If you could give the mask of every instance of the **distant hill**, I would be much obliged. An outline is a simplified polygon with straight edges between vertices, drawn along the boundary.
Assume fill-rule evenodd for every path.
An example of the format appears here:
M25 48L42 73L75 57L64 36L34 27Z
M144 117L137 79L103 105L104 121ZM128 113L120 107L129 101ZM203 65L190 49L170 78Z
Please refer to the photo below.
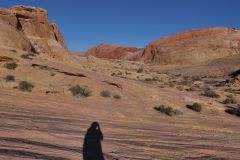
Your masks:
M94 56L99 58L114 59L130 60L138 54L138 52L142 50L143 49L130 47L120 46L116 46L108 44L101 44L93 47L88 50L86 55L90 56L88 55Z
M87 55L91 55L95 56L99 58L116 59L121 59L138 61L142 61L146 63L151 63L165 65L181 65L196 64L208 61L233 55L240 54L240 31L234 28L210 28L208 29L190 30L172 35L168 37L162 38L156 41L149 44L143 49L125 47L102 44L104 45L98 45L88 50Z

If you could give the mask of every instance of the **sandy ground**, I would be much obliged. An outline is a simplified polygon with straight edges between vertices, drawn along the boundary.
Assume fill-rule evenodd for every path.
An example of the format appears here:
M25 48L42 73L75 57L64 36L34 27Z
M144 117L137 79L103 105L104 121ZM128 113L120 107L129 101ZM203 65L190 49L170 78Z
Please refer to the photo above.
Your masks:
M161 88L157 85L129 79L124 79L107 75L102 72L93 71L89 71L80 65L76 66L47 60L42 57L37 57L32 60L21 60L17 69L13 71L5 70L1 62L0 75L3 79L6 74L12 73L16 78L16 82L8 83L1 80L0 99L0 159L3 160L41 159L46 160L79 160L83 159L83 144L85 135L92 122L97 121L100 125L101 130L103 134L102 149L106 160L128 160L132 159L141 160L170 160L177 159L181 160L186 159L203 160L207 159L216 160L235 160L240 159L240 135L239 118L228 114L224 112L224 105L215 99L201 96L198 92L192 92L180 91L174 88ZM70 86L78 84L87 86L93 91L91 96L87 98L75 97L68 90ZM156 111L152 108L161 104L168 104L181 111L184 114L170 117ZM23 92L13 88L21 80L26 80L35 85L32 92ZM194 102L200 102L203 106L203 111L199 113L189 110L185 106ZM101 97L99 93L103 90L108 90L113 94L120 94L123 98L119 99ZM31 67L33 63L38 65L47 66L48 68ZM121 88L106 83L105 81L119 84ZM58 91L53 94L46 94L46 91ZM20 60L14 53L12 56ZM75 76L81 74L87 77ZM55 72L55 76L50 75Z

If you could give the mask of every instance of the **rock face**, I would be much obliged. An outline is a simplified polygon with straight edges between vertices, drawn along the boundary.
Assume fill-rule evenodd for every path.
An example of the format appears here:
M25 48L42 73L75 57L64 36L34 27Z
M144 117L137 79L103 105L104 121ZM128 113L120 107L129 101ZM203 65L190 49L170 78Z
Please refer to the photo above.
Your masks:
M21 32L17 30L13 27L7 24L3 21L0 18L0 46L3 47L14 48L19 50L30 51L32 50L32 46L28 38Z
M86 54L88 56L94 56L99 58L114 59L119 59L130 60L135 56L137 52L141 51L142 49L137 48L133 48L120 46L115 46L108 44L100 44L88 50Z
M144 50L142 54L138 56L138 60L140 59L147 63L168 64L194 64L206 61L224 57L237 54L240 54L240 32L234 28L230 29L226 28L209 28L211 29L193 30L178 33L168 37L160 39L147 45Z
M61 34L56 24L51 24L48 19L48 13L46 10L34 7L22 6L17 6L9 9L0 9L0 18L7 23L17 30L20 31L30 40L31 44L35 51L46 54L59 59L64 59L64 55L68 55L67 47Z

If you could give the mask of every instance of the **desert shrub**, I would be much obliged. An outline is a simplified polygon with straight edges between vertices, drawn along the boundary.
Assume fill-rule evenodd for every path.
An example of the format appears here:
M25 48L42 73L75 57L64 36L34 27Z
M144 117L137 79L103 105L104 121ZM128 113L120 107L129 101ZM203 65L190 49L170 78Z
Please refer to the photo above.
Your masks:
M145 78L145 81L149 81L148 82L153 80L151 79L153 78Z
M117 74L116 73L112 73L111 76L117 76Z
M145 82L147 83L151 83L159 81L158 77L154 77L152 78L145 78Z
M26 81L21 81L19 84L19 89L22 91L27 92L31 92L34 86L28 82Z
M240 107L236 108L229 108L225 110L226 113L240 117Z
M220 97L217 93L212 90L207 89L205 90L204 91L203 95L207 97L215 98L219 98Z
M3 66L6 68L11 70L15 70L16 69L18 65L15 63L7 63Z
M22 57L20 58L32 60L32 57L28 54L24 54L20 56Z
M29 53L28 53L21 55L21 58L25 59L29 59L32 60L34 56L35 57L37 54L38 53L31 52Z
M227 96L227 98L222 102L225 104L237 104L237 101L233 95L231 95Z
M161 105L157 107L154 107L154 109L160 112L169 116L177 115L182 114L182 112L178 110L175 110L170 106Z
M109 91L105 90L103 91L101 91L100 95L103 97L107 98L111 97L111 93Z
M17 51L13 49L9 50L14 53L18 52Z
M192 86L188 89L186 90L188 91L196 91L198 89L194 86Z
M71 91L73 96L80 97L87 97L91 96L92 91L87 87L83 87L78 85L74 86L72 86L69 90Z
M174 86L175 85L171 82L167 85L169 85L169 87L173 88Z
M182 80L184 81L179 82L179 86L180 85L190 86L192 83L193 82L187 79Z
M116 99L121 99L122 98L121 95L117 94L116 93L113 97Z
M184 89L184 87L180 86L175 87L180 91L183 91Z
M198 103L194 103L191 105L186 105L187 108L197 112L201 112L202 110L202 105Z
M120 71L116 74L120 76L122 75L122 72Z
M4 76L6 77L4 78L6 82L14 82L15 81L15 77L12 75L6 75L8 76Z
M137 73L142 73L144 70L141 66L137 71Z
M162 88L166 88L167 87L163 84L159 85L158 87Z

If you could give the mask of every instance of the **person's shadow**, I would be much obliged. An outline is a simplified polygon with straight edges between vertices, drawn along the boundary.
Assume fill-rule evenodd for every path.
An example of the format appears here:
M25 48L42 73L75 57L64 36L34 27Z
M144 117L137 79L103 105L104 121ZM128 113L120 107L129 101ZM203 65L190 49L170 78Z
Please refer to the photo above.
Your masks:
M104 160L104 157L102 151L101 142L103 139L103 135L101 131L100 126L98 122L93 122L85 135L83 147L83 159L86 160Z

